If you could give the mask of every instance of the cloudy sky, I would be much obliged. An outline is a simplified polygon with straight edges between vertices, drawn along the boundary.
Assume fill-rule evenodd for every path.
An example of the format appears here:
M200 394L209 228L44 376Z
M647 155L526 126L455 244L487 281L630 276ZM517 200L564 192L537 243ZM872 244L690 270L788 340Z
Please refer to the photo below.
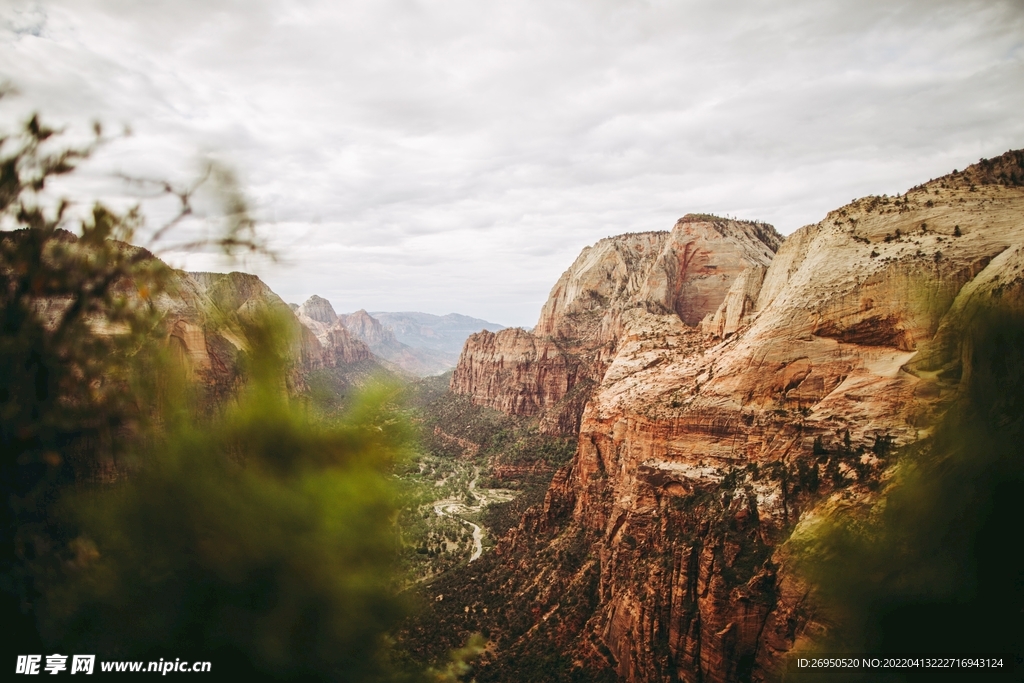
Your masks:
M110 141L62 191L81 200L137 201L139 190L115 179L116 173L188 183L208 157L234 168L280 263L245 262L288 301L299 302L315 292L330 299L338 310L417 310L441 314L456 311L508 325L532 325L550 287L583 247L611 234L668 229L686 212L707 212L768 221L786 234L860 195L904 192L908 187L1024 143L1024 0L814 1L552 0L66 0L0 0L0 75L18 91L0 102L0 123L8 131L32 110L81 137L94 119L115 131L128 124L133 134ZM213 255L169 252L167 260L192 269L227 269ZM144 200L154 225L168 207Z

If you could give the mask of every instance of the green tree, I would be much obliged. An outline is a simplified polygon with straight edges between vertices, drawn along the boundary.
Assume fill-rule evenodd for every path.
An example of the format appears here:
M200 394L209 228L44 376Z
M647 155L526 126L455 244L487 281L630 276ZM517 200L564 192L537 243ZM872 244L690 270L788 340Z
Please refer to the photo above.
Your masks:
M0 136L0 225L6 230L0 233L0 495L0 568L5 612L28 615L39 595L31 575L59 543L51 513L59 492L97 462L97 454L116 457L123 442L118 436L128 430L139 411L123 388L129 379L130 359L151 336L157 317L147 295L162 282L164 267L143 250L130 248L110 238L129 239L142 220L136 210L118 214L96 204L88 219L80 221L78 238L65 229L69 205L65 200L49 205L39 199L49 180L72 171L101 142L98 128L95 144L82 148L47 151L57 133L33 116L18 134ZM27 638L35 630L21 626L15 632ZM100 334L100 330L119 330L121 334Z

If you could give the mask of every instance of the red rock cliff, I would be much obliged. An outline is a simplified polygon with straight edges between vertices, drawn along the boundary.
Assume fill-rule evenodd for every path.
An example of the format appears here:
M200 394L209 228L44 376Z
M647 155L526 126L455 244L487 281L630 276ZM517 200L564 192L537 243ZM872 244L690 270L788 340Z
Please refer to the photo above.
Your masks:
M475 593L466 594L465 630L491 628L498 649L477 679L509 682L558 653L562 678L717 683L776 680L783 655L814 632L813 598L789 569L780 545L807 516L870 500L887 466L888 447L921 440L965 372L960 332L970 325L971 304L996 302L1024 309L1024 153L1014 152L913 189L904 196L861 199L792 234L768 266L757 262L697 308L682 308L669 296L659 298L660 307L637 307L619 312L616 351L583 413L576 459L554 477L545 500L499 543L481 591L498 591L505 606L498 616L479 617L470 609ZM557 311L596 309L564 286L545 307L545 330L553 336L564 328ZM482 396L508 395L524 386L519 370L507 374L513 388L504 387L476 362L477 374L459 379ZM683 322L683 314L704 321L698 329ZM522 332L516 337L525 355L532 353ZM603 271L630 282L627 270ZM658 281L648 291L675 292ZM492 342L494 364L502 358L497 342ZM706 280L692 291L711 292Z
M532 333L517 329L474 334L467 341L451 382L453 392L470 395L475 402L514 414L542 416L542 430L567 434L576 433L587 397L602 380L624 332L623 322L627 313L637 308L675 315L689 325L695 325L720 307L735 280L752 270L763 272L782 240L775 230L764 224L726 220L710 216L689 215L679 220L671 232L636 233L607 238L585 249L554 286Z

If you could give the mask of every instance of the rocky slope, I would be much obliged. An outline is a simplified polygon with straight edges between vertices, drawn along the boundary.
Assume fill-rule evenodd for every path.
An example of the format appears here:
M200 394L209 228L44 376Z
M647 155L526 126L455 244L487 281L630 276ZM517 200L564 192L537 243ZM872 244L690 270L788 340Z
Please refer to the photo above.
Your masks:
M514 329L474 334L468 339L450 385L453 392L470 395L475 403L522 415L541 415L544 431L567 434L578 431L584 404L595 386L601 382L624 331L629 312L639 309L674 315L691 326L719 309L737 278L755 279L770 262L782 239L769 225L691 214L678 221L672 231L631 234L605 239L585 249L554 286L532 333Z
M229 394L238 383L238 359L248 346L245 327L259 315L270 312L276 314L290 328L292 368L291 376L295 389L302 389L309 373L322 370L359 366L364 375L364 365L377 366L368 347L339 324L329 325L322 322L334 314L325 300L307 302L309 306L296 312L256 276L238 272L227 273L175 272L166 292L158 296L156 304L164 314L170 343L186 361L193 374L219 398Z
M342 362L351 363L372 358L399 374L426 376L442 373L454 365L445 354L431 349L414 348L399 341L391 328L364 310L338 315L329 301L314 294L301 305L291 305L302 324L315 334L329 354L333 353Z
M477 680L511 681L542 673L547 680L714 681L775 680L785 653L816 632L812 596L791 572L783 543L802 520L873 500L896 446L925 440L936 417L968 372L962 333L978 303L1024 309L1024 152L1011 152L909 190L905 196L863 198L792 234L771 258L771 243L717 241L703 225L677 224L675 243L704 240L708 252L695 279L685 247L666 260L643 255L631 244L664 251L672 240L668 235L626 236L620 244L586 250L555 288L538 325L538 333L564 355L561 344L585 333L606 343L606 367L582 414L577 458L554 477L543 505L532 509L472 575L449 578L468 587L452 602L437 601L430 619L456 643L467 631L486 630L495 642L495 652ZM504 339L471 338L452 387L510 412L548 407L562 385L546 390L555 350L506 331ZM730 262L731 277L716 280L707 266ZM616 306L619 292L629 290L638 307ZM731 251L719 262L709 241ZM587 270L594 273L593 284L578 286ZM634 255L616 262L612 252Z
M331 367L343 364L372 360L373 355L366 343L351 332L335 312L329 301L313 294L306 302L294 309L296 317L303 326L316 336L320 343L324 354L324 365Z

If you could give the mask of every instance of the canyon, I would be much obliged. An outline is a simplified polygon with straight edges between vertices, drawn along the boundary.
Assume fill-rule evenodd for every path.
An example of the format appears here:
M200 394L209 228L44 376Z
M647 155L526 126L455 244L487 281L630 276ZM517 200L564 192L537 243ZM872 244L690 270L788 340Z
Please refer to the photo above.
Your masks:
M430 457L443 484L446 453L457 443L462 474L472 471L461 500L477 499L477 477L488 477L488 490L506 492L543 478L543 495L508 502L510 524L488 528L485 548L480 520L444 519L470 539L463 548L473 562L435 562L420 585L427 609L400 637L416 656L427 659L463 645L470 633L484 632L491 642L475 675L479 682L520 680L721 683L778 680L788 653L812 643L826 630L812 588L794 569L788 541L814 520L874 505L891 476L900 448L927 444L934 426L971 374L968 333L979 310L1024 310L1024 153L1018 150L923 184L901 195L859 198L784 239L768 224L688 213L670 231L611 236L585 249L555 284L534 328L486 329L469 336L450 378L447 416L429 423L441 447ZM396 329L363 310L341 316L321 296L290 306L253 275L175 272L154 301L164 317L169 344L193 375L219 401L238 388L252 320L267 313L279 316L291 332L289 388L301 394L317 373L331 373L336 391L383 372L408 379L444 366L399 340ZM496 411L525 421L493 424L500 434L515 434L516 457L505 457L506 441L493 437L484 463L473 440L453 431L472 422L469 407ZM404 315L405 334L425 336L432 321L409 314ZM102 462L82 478L113 481L122 473ZM451 545L435 531L429 553ZM568 439L577 446L568 463L559 448ZM524 457L538 444L557 457Z
M354 377L372 374L379 365L369 348L341 325L327 326L316 320L299 315L255 275L238 272L222 273L171 271L166 288L155 297L154 304L162 313L169 343L186 365L190 373L214 398L221 399L231 394L240 382L240 360L248 348L247 329L259 316L272 315L283 324L290 339L288 351L292 389L301 390L309 373L334 368Z
M328 300L314 294L301 305L286 303L255 275L238 272L218 273L171 271L167 289L156 297L155 303L164 315L170 344L187 363L193 376L217 396L227 395L238 380L238 358L246 347L245 325L259 315L274 314L283 322L292 340L289 352L295 388L306 386L303 377L313 372L329 371L344 383L358 385L374 375L387 374L408 379L440 373L454 365L444 351L433 349L430 338L422 347L413 347L398 341L393 330L364 310L338 315ZM429 333L431 319L445 320L453 318L460 322L501 329L499 325L455 314L446 317L409 313L381 315L425 318L423 327ZM468 328L448 330L443 342L449 346L470 333Z
M576 456L554 474L543 501L527 511L478 562L435 582L429 591L459 596L430 604L434 643L425 643L423 627L411 626L407 639L427 655L482 630L492 641L476 680L602 680L718 683L777 680L786 654L822 633L812 589L793 571L787 541L802 524L877 500L902 446L922 444L971 371L964 334L977 311L998 306L1024 312L1024 152L1013 151L912 188L902 195L861 198L782 239L770 226L701 214L682 217L671 231L620 235L589 246L555 284L534 329L478 333L469 338L451 380L451 390L481 406L538 419L542 431L576 437Z

